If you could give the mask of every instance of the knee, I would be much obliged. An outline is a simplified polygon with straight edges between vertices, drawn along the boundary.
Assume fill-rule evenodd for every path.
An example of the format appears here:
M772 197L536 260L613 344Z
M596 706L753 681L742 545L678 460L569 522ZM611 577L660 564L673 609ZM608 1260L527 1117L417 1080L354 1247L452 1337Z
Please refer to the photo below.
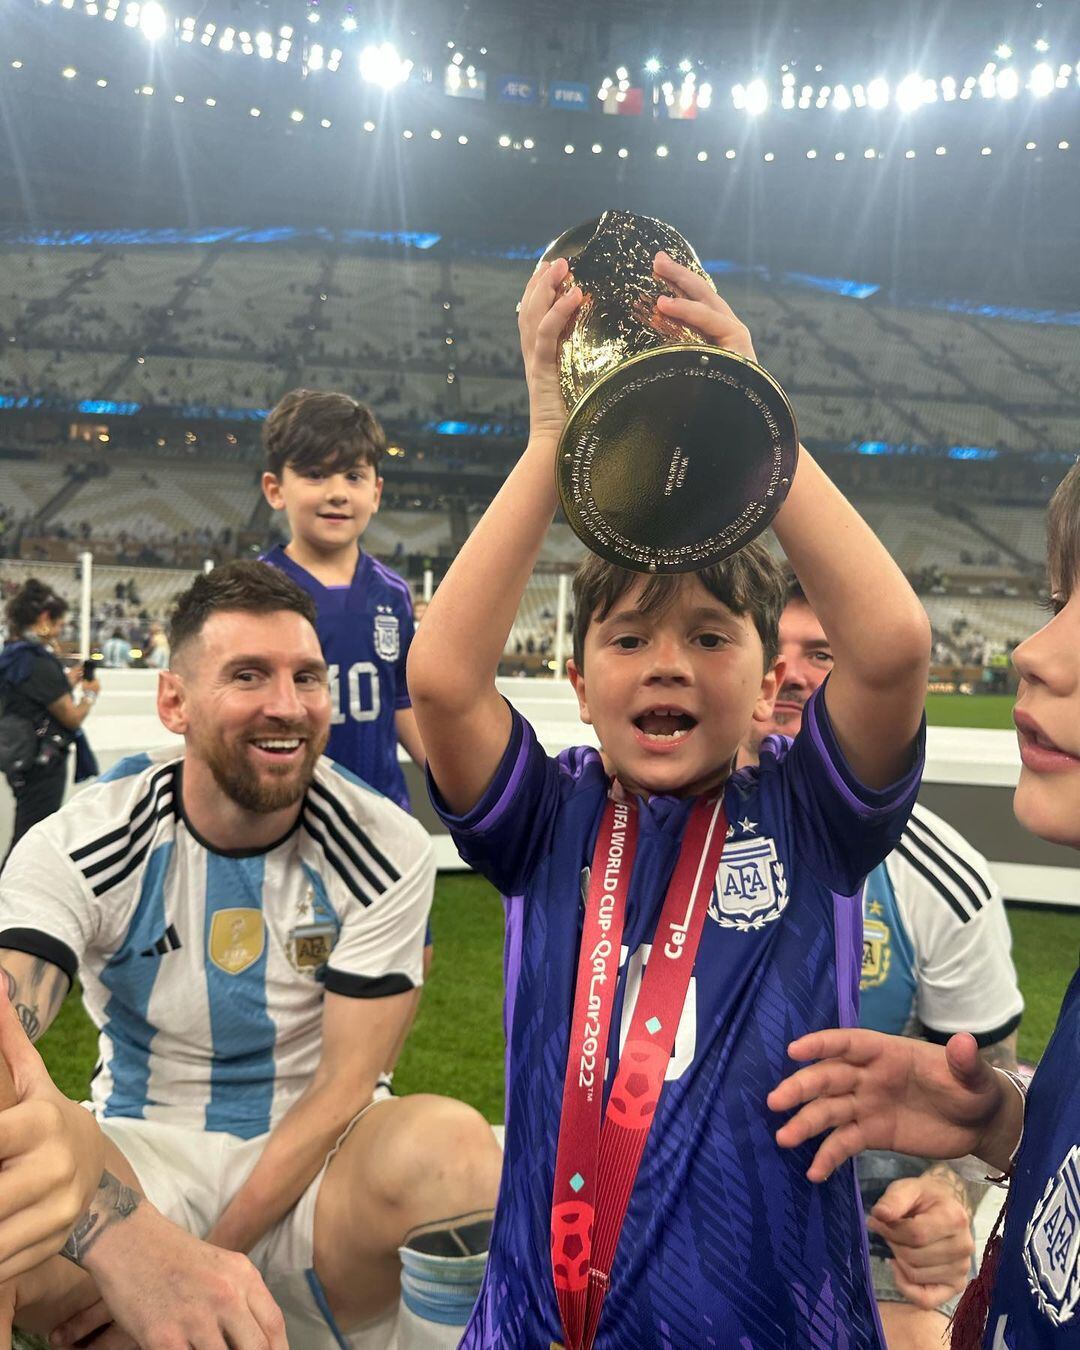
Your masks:
M404 1116L393 1131L388 1131L378 1171L379 1183L385 1200L397 1207L411 1208L418 1199L426 1206L438 1195L448 1207L443 1213L460 1213L494 1207L502 1155L489 1124L474 1108L452 1099L426 1095L403 1099L398 1108Z

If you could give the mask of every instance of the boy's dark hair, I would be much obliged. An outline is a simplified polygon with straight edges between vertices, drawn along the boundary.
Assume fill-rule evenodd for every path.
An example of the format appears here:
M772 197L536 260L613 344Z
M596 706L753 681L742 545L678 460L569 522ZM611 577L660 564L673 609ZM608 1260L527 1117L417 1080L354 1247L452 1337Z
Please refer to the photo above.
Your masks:
M783 607L795 602L810 605L803 587L797 576L789 568L784 575L784 588Z
M1048 573L1051 590L1067 598L1080 577L1080 461L1077 461L1065 476L1055 491L1049 505L1047 520L1047 547Z
M175 658L177 650L199 634L207 621L214 613L226 611L264 614L285 611L296 612L316 626L317 613L314 601L298 584L278 569L262 562L241 560L227 563L197 578L190 588L177 597L168 624L171 660Z
M377 472L387 445L385 433L374 413L367 405L343 393L314 391L299 387L283 396L267 417L262 430L266 469L280 480L286 465L296 472L319 468L332 472L345 472L361 463L370 465Z
M750 614L762 643L766 670L771 666L779 651L778 621L785 602L784 572L782 566L757 539L729 557L693 574L653 574L648 577L637 606L643 614L659 614L673 601L686 576L695 576L710 594L737 615ZM574 609L573 658L579 671L584 669L584 641L592 621L604 621L616 603L642 575L607 562L591 553L579 567L573 582Z
M70 605L46 583L36 578L27 579L17 592L10 598L5 607L5 613L8 625L13 635L18 635L30 629L44 611L55 622L68 613Z

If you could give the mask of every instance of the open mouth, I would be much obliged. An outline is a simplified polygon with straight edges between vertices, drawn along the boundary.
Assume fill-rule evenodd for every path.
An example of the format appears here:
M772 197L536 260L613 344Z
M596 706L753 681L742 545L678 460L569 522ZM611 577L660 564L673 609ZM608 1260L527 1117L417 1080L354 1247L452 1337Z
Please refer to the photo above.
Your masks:
M336 522L349 521L352 517L341 513L326 512L328 513L318 513L318 518L325 521Z
M647 711L633 720L636 728L646 740L660 744L673 744L685 738L697 726L697 719L682 710L671 708L655 708Z

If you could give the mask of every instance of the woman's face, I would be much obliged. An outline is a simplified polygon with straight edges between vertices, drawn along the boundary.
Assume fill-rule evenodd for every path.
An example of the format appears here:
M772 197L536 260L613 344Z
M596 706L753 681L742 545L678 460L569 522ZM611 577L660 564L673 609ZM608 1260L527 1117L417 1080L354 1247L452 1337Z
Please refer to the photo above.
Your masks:
M1014 714L1023 766L1014 799L1014 811L1019 822L1037 837L1080 849L1080 588L1074 587L1069 595L1055 595L1052 619L1013 652L1013 663L1021 679Z

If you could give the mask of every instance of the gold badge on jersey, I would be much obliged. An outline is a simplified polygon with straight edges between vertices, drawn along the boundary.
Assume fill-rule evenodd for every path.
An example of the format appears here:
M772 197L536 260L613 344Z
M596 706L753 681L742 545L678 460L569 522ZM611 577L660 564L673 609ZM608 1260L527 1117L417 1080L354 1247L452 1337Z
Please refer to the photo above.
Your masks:
M888 976L891 960L891 935L889 927L879 919L868 918L864 919L863 941L863 951L860 990L864 991L870 988L881 986Z
M212 918L209 937L209 957L214 964L231 976L241 973L261 959L265 945L265 927L262 911L252 908L230 908L217 911Z

